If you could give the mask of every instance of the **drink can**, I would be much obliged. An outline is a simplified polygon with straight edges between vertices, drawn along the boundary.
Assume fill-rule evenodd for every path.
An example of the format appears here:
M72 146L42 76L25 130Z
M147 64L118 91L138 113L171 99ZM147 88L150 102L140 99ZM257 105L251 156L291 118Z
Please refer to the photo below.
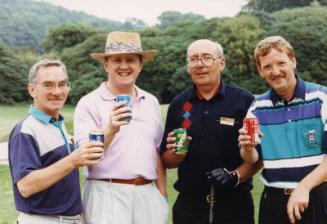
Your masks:
M91 130L89 133L89 140L92 141L96 141L104 143L104 131L102 130ZM104 154L102 154L102 157L101 155L100 159L101 161L104 157Z
M245 118L243 122L244 124L245 129L247 130L247 134L251 137L250 141L253 142L259 142L259 123L257 119L258 118Z
M174 129L174 135L176 139L176 143L175 152L177 154L184 154L188 152L188 148L189 146L187 137L187 133L186 129L182 128L178 128L180 129Z
M132 106L131 97L128 95L118 95L116 98L116 102L120 102L124 101L128 102L123 106L126 107L130 107ZM121 120L129 121L133 118L130 116L126 117L125 117L119 120Z

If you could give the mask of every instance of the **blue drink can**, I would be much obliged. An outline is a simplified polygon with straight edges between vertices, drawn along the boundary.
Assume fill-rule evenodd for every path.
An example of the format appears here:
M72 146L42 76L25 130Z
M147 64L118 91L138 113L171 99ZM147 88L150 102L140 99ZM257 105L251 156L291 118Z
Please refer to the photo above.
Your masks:
M116 102L119 102L126 101L126 105L125 103L124 107L130 107L130 109L132 105L131 98L129 95L118 95L116 98ZM130 121L133 118L130 116L126 117L125 117L120 120Z
M104 131L100 130L93 130L89 132L89 140L92 141L96 141L104 143ZM99 159L102 160L104 158L104 154L103 153Z

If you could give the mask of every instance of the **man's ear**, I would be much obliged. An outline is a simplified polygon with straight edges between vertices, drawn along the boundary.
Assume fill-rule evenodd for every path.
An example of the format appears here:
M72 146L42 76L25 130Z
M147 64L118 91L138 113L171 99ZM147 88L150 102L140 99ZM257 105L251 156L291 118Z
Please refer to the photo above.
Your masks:
M225 59L226 58L222 57L219 62L222 68L222 71L225 67Z
M34 98L36 93L35 92L35 86L33 86L30 82L27 87L29 94L32 98Z
M257 64L256 63L256 67L259 74L261 78L264 78L264 76L262 72L261 66Z
M103 64L103 66L106 72L108 73L109 67L107 60L105 60Z

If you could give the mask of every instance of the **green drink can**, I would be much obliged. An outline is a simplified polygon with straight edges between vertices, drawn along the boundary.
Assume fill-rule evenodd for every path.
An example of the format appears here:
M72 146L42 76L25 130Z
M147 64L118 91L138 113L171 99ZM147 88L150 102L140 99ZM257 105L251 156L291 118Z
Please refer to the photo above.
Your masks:
M178 128L180 129L174 129L174 135L176 139L176 143L175 152L177 154L186 154L188 151L188 146L189 146L187 137L187 133L186 129L182 128Z

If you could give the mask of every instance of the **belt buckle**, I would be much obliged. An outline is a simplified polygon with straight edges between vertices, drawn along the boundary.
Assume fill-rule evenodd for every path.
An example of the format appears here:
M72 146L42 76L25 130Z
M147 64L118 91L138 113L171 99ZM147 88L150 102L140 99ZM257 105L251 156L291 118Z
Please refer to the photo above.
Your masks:
M133 180L133 184L136 185L142 185L144 181L143 180L142 178L136 178Z
M287 195L291 195L294 189L290 188L284 188L284 194Z

